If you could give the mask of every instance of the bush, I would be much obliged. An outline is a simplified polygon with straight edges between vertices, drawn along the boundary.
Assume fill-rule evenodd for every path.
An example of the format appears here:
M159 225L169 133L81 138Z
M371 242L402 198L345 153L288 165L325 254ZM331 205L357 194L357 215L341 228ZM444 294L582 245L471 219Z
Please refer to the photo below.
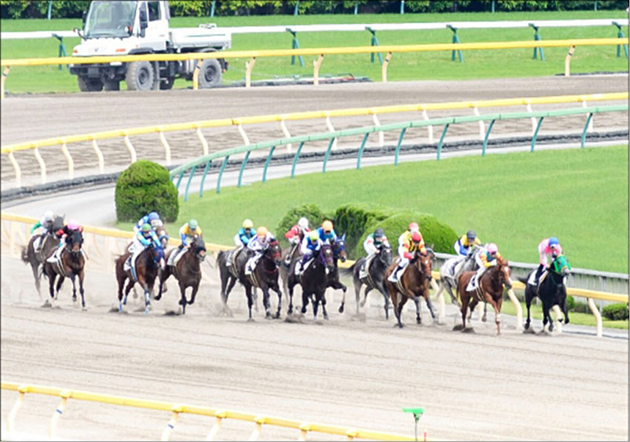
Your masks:
M333 216L334 228L338 236L346 234L346 246L347 252L352 259L362 255L362 241L361 239L366 231L369 233L374 230L374 226L385 219L395 214L393 209L386 208L379 206L367 204L346 204L337 208Z
M573 296L569 295L566 301L568 310L571 311L578 313L591 313L591 312L590 308L586 302L582 302L576 301L575 300Z
M151 211L155 211L159 213L163 221L172 222L177 219L179 210L178 192L171 180L167 169L153 162L146 160L139 160L122 172L117 181L115 192L115 202L118 221L127 221L134 222Z
M602 315L608 319L613 320L629 320L629 312L628 305L624 303L616 303L605 306L602 310Z
M324 218L323 214L319 207L313 204L305 204L291 208L279 222L276 232L276 238L279 240L282 247L288 246L288 241L284 238L284 234L294 225L298 222L299 218L306 217L309 221L309 225L311 229L319 227Z

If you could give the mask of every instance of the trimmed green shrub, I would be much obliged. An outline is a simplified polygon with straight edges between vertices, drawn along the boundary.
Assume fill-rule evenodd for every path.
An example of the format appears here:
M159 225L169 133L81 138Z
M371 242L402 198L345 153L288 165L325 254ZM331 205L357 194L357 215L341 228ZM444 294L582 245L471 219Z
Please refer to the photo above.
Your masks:
M360 239L367 230L374 230L372 227L381 221L396 213L394 210L380 206L368 204L356 204L350 203L338 207L333 216L334 228L337 235L341 235L346 234L346 249L349 256L353 259L358 256L362 256L362 241Z
M574 297L568 294L566 302L568 311L572 311L578 313L591 313L591 312L590 308L586 302L583 302L575 301Z
M288 211L285 215L279 222L275 234L280 243L282 248L288 246L288 241L284 238L284 234L296 224L301 217L306 217L309 221L309 226L313 229L319 227L324 218L322 212L319 207L314 204L304 204L299 206L294 207Z
M177 219L179 210L178 192L171 180L167 169L149 160L139 160L122 172L116 183L115 196L116 211L118 221L129 221L134 222L151 211L155 211L159 213L163 221L172 222Z
M628 305L624 303L616 303L605 306L602 310L602 315L608 319L613 320L629 320L629 312Z

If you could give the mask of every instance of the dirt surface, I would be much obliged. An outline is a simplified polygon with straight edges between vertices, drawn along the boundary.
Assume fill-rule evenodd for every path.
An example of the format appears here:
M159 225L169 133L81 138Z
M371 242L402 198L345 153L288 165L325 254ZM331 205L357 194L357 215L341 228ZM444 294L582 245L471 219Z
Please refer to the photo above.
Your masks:
M1 367L3 380L54 386L147 399L224 408L299 420L413 435L413 420L401 407L425 407L419 429L433 439L478 440L628 440L628 340L566 334L525 335L507 326L497 338L494 323L474 322L474 335L451 331L459 316L450 305L444 325L433 324L425 308L422 326L415 325L413 311L404 312L405 329L400 330L384 318L381 295L373 295L361 315L355 315L353 294L343 315L337 312L341 294L328 292L330 320L313 322L309 313L302 322L291 323L280 320L266 320L257 312L253 323L247 322L247 308L242 289L237 287L229 301L234 317L220 316L216 269L204 264L205 277L196 303L188 308L186 316L169 314L177 310L175 283L171 281L164 299L153 304L153 312L145 317L139 299L131 299L124 314L110 312L116 300L115 279L108 265L92 263L86 281L88 311L83 312L70 301L70 284L66 282L56 308L45 308L33 285L30 269L7 252L3 243L1 302ZM318 89L291 87L246 90L178 91L149 94L100 94L9 97L2 105L2 144L60 135L160 123L298 111L459 100L627 91L627 76L619 77L583 77L450 83L432 82L322 86ZM90 440L157 440L170 418L170 413L71 401L60 420L58 436ZM29 394L16 420L17 430L43 435L59 399ZM175 440L203 440L214 423L213 419L183 415L170 439ZM254 426L227 420L217 439L247 439ZM298 432L264 427L260 439L297 439ZM5 420L18 393L2 391L1 412ZM612 125L627 125L627 112ZM328 440L332 437L310 434L309 440Z

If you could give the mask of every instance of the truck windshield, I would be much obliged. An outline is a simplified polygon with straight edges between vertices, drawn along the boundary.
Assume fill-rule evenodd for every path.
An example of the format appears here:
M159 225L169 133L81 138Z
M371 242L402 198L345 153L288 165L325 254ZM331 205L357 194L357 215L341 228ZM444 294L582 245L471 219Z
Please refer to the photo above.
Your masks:
M108 37L121 38L130 37L130 29L133 29L135 19L136 1L92 1L86 20L85 29L85 38L91 38Z

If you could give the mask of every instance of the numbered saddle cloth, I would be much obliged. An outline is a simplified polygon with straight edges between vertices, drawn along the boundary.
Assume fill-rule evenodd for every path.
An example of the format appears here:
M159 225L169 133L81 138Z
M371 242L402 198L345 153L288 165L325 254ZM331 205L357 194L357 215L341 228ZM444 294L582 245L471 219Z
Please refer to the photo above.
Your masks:
M477 290L478 286L478 275L479 274L475 273L469 282L466 288L466 291L473 291Z

